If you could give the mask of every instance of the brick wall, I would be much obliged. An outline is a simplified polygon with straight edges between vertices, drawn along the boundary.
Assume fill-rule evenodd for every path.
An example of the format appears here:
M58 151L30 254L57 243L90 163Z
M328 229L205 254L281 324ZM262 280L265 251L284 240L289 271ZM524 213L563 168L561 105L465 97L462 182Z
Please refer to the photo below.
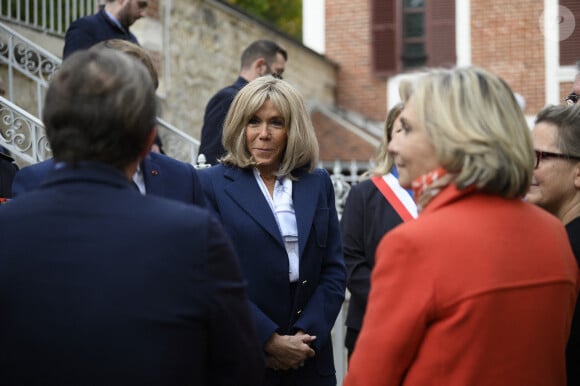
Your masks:
M543 2L535 0L515 0L508 2L501 0L472 0L471 8L472 64L482 67L502 77L512 88L516 92L524 96L526 100L526 114L535 115L545 104L545 96L544 37L541 32L538 21L543 10Z
M472 64L483 67L490 71L499 75L518 93L526 98L526 113L533 115L544 106L545 96L544 37L540 30L539 19L543 9L543 2L536 0L516 0L509 2L501 0L471 0L471 10ZM370 0L333 0L326 2L326 45L328 57L340 64L337 85L337 102L340 107L360 113L373 120L384 120L386 107L386 81L373 76L371 68L369 9Z
M561 82L560 85L559 89L560 91L559 93L560 97L560 101L564 101L563 100L566 96L570 94L571 91L573 86L573 82Z
M372 120L381 121L386 118L386 79L373 77L370 46L371 42L369 6L370 0L359 1L347 0L326 0L326 53L329 58L340 65L338 73L336 94L338 106L342 108L360 113Z
M344 160L348 161L355 160L363 162L367 162L374 156L375 150L375 146L359 136L341 126L337 121L332 119L327 114L316 111L312 114L312 118L320 148L319 159L325 161Z

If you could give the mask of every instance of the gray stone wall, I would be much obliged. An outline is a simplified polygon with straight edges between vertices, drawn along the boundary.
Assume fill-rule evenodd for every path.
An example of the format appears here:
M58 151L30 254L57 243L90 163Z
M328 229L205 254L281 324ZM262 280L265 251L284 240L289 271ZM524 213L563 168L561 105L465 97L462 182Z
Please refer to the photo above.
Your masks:
M308 106L334 106L337 71L337 66L326 58L276 30L217 0L158 0L158 18L145 18L136 22L131 28L144 48L148 49L159 66L160 86L157 93L161 102L161 118L194 138L199 139L202 125L205 106L214 93L235 81L239 73L240 57L243 49L253 41L259 39L272 39L287 50L289 58L284 77L301 91ZM38 115L38 102L35 85L16 73L13 79L14 101L34 115ZM25 27L11 26L18 32L60 58L64 43L63 38L34 31ZM187 162L192 161L192 150L177 137L162 129L160 133L170 155ZM7 68L0 64L0 76L7 80Z
M195 138L199 139L205 106L213 94L223 87L234 82L238 75L240 58L243 49L254 40L263 38L274 40L288 51L289 58L284 77L301 91L308 105L321 104L334 106L337 66L325 58L297 42L218 1L212 0L170 0L160 0L160 26L143 28L140 20L133 29L145 46L150 45L151 50L160 47L162 80L159 94L162 100L162 118ZM170 15L165 14L170 3Z

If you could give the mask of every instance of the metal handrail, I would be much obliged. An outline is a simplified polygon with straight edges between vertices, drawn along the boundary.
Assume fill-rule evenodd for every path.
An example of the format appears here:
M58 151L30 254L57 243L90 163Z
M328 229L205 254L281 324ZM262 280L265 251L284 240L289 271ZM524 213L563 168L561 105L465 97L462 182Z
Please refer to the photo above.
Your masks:
M44 96L52 77L61 65L62 60L0 22L0 63L8 66L7 87L7 96L9 100L15 101L15 76L17 72L34 83L36 90L36 116L41 116L43 108ZM199 141L162 119L158 118L160 133L167 153L175 158L195 165L197 161Z
M198 153L200 142L196 139L172 125L163 119L158 117L157 119L159 131L164 143L164 147L171 149L174 158L176 158L194 165L198 162Z
M0 144L10 151L12 156L26 164L31 164L39 162L51 157L52 153L49 147L43 124L39 119L0 95Z
M8 67L7 84L7 95L10 100L15 100L14 92L16 89L14 85L16 72L20 74L34 82L36 87L36 115L40 116L42 111L43 101L43 96L53 75L59 67L62 60L43 48L37 45L4 24L0 23L0 63L4 64Z
M52 35L63 37L70 24L78 18L95 13L104 0L19 0L15 1L7 0L0 3L0 20L5 20L9 22Z

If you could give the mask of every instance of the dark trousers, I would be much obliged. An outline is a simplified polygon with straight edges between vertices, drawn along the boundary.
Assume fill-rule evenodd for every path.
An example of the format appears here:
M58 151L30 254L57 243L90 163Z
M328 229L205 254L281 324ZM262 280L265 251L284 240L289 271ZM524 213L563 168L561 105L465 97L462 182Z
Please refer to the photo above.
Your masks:
M347 348L348 356L348 360L350 360L350 358L354 350L356 342L357 339L360 331L352 328L351 327L347 327L347 329L345 339L345 347Z

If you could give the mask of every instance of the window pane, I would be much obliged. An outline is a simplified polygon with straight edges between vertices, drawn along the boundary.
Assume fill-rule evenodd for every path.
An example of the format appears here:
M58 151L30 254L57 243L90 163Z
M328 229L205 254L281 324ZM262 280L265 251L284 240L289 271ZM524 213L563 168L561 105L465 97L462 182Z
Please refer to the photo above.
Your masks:
M404 48L404 53L405 55L414 56L424 56L425 54L425 50L424 43L405 43Z
M424 0L404 0L404 8L406 9L413 8L417 8L424 7Z
M414 13L412 14L404 14L404 37L407 38L421 37L424 36L424 13Z
M425 47L424 43L405 43L403 49L403 55L402 57L405 69L406 68L425 66L427 58L425 52Z

